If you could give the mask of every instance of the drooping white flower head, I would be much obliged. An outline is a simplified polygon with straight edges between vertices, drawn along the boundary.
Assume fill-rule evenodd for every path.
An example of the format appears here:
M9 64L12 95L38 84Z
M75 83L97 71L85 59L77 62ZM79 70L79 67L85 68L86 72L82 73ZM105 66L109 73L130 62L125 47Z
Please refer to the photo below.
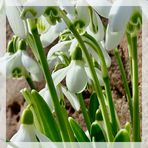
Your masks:
M13 135L13 137L9 140L16 145L18 147L22 146L20 145L22 144L18 142L51 142L49 138L48 138L37 130L34 125L33 116L33 115L30 109L28 108L26 108L23 112L23 113L21 117L21 124L19 129L15 135ZM9 148L11 147L10 145Z
M15 35L20 37L21 38L26 38L27 34L27 28L25 23L26 22L22 20L20 16L21 8L22 7L12 6L6 6L6 14L10 25Z
M130 6L124 6L125 3L128 3L128 0L118 0L114 2L111 8L109 15L109 22L107 28L106 35L106 39L105 43L106 49L110 50L111 49L116 48L124 34L127 28L127 24L128 24L132 15L137 11L141 12L140 11L140 7Z
M43 75L39 66L33 59L28 56L27 52L22 50L18 50L17 52L13 54L11 53L7 53L2 57L0 59L1 63L0 61L1 69L0 67L0 72L4 77L6 74L6 78L21 78L23 76L28 76L26 75L30 74L32 79L35 81L39 81L43 80ZM6 67L6 73L5 70L3 66L4 64Z

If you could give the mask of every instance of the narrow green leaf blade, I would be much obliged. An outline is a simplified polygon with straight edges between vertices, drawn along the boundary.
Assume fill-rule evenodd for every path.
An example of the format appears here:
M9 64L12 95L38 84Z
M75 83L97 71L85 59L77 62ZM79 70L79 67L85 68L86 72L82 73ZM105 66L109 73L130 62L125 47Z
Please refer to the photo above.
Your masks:
M70 125L73 131L78 142L90 142L90 141L86 135L85 133L80 126L73 118L69 117L69 119Z

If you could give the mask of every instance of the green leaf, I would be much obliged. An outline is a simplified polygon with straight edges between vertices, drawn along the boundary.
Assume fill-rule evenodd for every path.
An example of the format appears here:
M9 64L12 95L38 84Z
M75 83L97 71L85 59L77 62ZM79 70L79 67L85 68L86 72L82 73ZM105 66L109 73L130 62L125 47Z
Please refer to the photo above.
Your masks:
M44 100L38 93L37 91L33 90L30 92L29 90L25 89L22 92L23 95L28 103L31 104L31 108L32 112L33 112L35 125L37 125L37 128L50 139L53 141L62 141L62 139L59 130L58 126L47 104Z
M104 132L98 121L94 121L91 126L90 135L91 135L91 139L92 139L96 142L105 142L106 140L105 139Z
M116 135L114 141L115 142L130 142L130 136L127 130L126 129L123 129L119 130L119 131Z
M96 93L93 93L90 98L89 112L90 117L91 121L91 122L95 121L95 117L96 111L99 107L99 104L98 99Z
M90 140L88 138L85 133L77 122L71 117L69 117L69 122L72 129L78 142L90 142Z
M129 122L127 122L124 127L128 132L130 136L131 130L131 126Z

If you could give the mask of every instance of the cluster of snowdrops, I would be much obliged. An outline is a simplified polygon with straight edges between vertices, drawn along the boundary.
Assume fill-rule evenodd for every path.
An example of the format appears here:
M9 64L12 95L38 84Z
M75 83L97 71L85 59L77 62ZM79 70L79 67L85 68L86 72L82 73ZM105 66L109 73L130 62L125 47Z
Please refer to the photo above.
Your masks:
M65 6L59 2L53 1L51 6L34 6L34 1L27 0L22 6L6 6L6 14L10 25L14 33L14 35L9 42L7 46L7 50L4 56L0 58L0 73L8 78L19 79L26 79L31 89L24 88L20 91L28 104L21 115L21 124L19 130L10 140L12 142L63 142L122 142L141 141L140 132L139 97L138 90L138 74L137 43L137 37L140 30L142 22L141 7L127 6L122 6L124 0L118 0L109 6L91 6L91 1L87 0L67 1L69 5ZM110 84L110 80L108 70L111 64L111 59L108 53L109 50L113 50L120 70L123 84L128 104L130 115L130 121L125 124L124 128L121 128L117 113L113 101ZM132 84L132 94L129 88L123 64L117 47L123 37L125 34L128 42L128 48L130 69L130 73ZM65 98L69 101L72 107L77 111L81 110L87 129L85 132L73 117L69 117L65 108ZM45 88L38 92L33 81L42 81L43 79L46 83ZM91 95L88 109L84 102L84 97L82 92L88 90ZM58 37L58 42L52 47L46 55L44 50ZM35 58L30 57L27 51L29 47ZM102 17L106 18L108 24L102 23ZM6 75L4 68L4 63L6 66ZM105 3L109 3L107 0Z

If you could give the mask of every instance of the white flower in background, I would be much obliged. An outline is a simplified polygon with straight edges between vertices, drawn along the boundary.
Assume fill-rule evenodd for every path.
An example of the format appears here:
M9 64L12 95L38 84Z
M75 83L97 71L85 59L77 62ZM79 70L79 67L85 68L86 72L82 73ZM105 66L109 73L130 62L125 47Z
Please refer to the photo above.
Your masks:
M42 43L43 47L46 47L50 45L53 41L57 39L60 33L66 28L66 24L62 21L60 22L55 25L49 27L49 28L45 33L41 34L40 38Z
M27 29L26 26L25 21L23 21L20 17L21 7L15 6L6 6L6 14L10 25L15 35L20 37L21 38L26 38L28 31L27 33Z
M27 52L22 50L18 50L17 52L13 54L14 53L7 53L2 57L0 59L0 73L5 76L6 75L6 78L19 78L23 76L27 76L28 74L29 73L31 77L34 81L39 81L43 80L43 75L39 66L33 59L28 56ZM5 72L4 66L3 65L7 66L6 67L6 74Z
M64 97L65 95L66 97L71 104L73 108L77 111L81 110L80 109L80 106L79 101L77 97L74 93L69 92L63 85L60 85L60 88L63 93ZM47 87L46 85L45 88L42 89L39 93L43 98L46 102L50 108L52 112L54 111L54 107L51 96ZM60 92L58 86L56 86L56 89L58 96L60 96ZM61 97L57 97L59 98Z
M127 28L127 23L128 25L129 21L134 24L132 25L137 25L136 22L135 22L129 19L135 14L138 13L140 14L141 12L141 8L137 6L138 7L132 6L124 6L125 2L128 3L128 1L122 0L118 0L114 2L111 8L109 15L109 22L107 27L106 36L105 46L107 50L111 49L116 48L124 34ZM138 20L139 18L137 17L138 24L139 22L140 24L140 20Z
M88 4L92 6L98 14L106 18L110 17L109 16L109 14L112 4L110 1L111 0L97 0L99 1L95 0L87 0Z
M90 9L90 16L91 14L90 19L90 23L86 30L88 34L89 34L97 40L95 41L100 41L104 40L104 27L100 18L98 14L92 9Z

